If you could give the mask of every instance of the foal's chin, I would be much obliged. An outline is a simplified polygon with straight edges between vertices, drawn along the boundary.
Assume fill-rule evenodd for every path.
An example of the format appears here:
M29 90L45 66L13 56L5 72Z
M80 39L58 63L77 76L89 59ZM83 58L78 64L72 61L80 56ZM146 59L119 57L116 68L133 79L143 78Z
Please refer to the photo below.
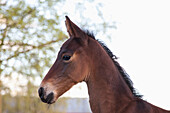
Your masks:
M64 93L68 91L61 92L59 93L55 93L58 91L53 91L52 94L53 92L53 97L50 102L46 102L44 103L51 104L52 104L56 102L60 96L64 94ZM48 96L47 97L48 99Z

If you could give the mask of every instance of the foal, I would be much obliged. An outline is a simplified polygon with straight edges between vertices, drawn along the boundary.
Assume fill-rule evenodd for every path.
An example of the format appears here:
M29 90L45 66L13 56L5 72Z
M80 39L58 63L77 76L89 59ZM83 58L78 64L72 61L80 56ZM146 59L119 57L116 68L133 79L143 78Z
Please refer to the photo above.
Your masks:
M38 92L40 97L43 102L50 104L54 103L60 96L68 90L74 85L80 82L84 81L87 83L89 96L90 100L90 105L93 113L170 113L170 112L157 107L145 101L140 98L141 96L136 93L133 87L132 83L127 74L121 67L116 60L116 56L114 56L110 50L102 43L96 40L95 40L94 36L87 32L83 31L76 25L66 16L66 21L65 21L68 33L70 37L62 46L58 54L58 56L55 62L43 80L41 84Z

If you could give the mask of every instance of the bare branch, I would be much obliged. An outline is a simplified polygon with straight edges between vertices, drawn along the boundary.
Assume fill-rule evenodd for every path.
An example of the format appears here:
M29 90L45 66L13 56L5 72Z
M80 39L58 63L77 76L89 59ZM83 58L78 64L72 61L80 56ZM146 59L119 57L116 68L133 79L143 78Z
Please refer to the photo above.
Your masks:
M7 61L13 58L18 56L23 53L26 53L34 49L39 49L51 44L55 43L61 40L62 39L55 39L57 40L53 40L43 44L37 46L26 44L24 45L28 45L32 47L31 49L23 50L25 51L18 52L13 55L8 57L8 58L1 60L0 61L0 62L5 61Z
M0 49L1 47L4 43L4 39L6 38L7 30L8 32L8 27L6 26L5 30L4 28L4 34L3 32L1 42L0 45ZM6 25L8 25L8 20L6 18Z
M23 47L27 46L30 47L34 47L32 48L36 47L36 46L26 43L21 43L11 42L7 42L5 41L3 45L10 47L18 46Z

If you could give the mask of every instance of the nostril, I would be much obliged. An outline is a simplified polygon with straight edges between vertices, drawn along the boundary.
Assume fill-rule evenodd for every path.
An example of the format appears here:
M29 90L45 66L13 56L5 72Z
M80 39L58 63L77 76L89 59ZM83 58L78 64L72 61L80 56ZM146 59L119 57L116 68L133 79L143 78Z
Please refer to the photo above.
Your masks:
M44 89L43 87L40 87L38 91L40 97L43 95Z
M48 104L49 104L53 103L50 101L52 101L54 97L54 93L52 92L47 96L46 100Z
M43 87L40 87L38 91L39 94L39 98L40 97L42 101L46 103L46 99L44 97L44 92L45 94L44 89Z

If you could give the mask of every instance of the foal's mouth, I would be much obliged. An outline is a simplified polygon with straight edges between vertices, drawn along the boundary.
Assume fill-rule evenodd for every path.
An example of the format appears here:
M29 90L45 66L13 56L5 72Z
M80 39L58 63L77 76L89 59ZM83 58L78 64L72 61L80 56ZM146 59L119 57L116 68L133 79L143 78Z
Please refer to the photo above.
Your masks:
M49 104L51 104L55 103L56 98L55 100L54 96L54 93L52 92L47 95L46 95L45 91L43 87L40 87L38 91L39 95L40 98L42 102Z

